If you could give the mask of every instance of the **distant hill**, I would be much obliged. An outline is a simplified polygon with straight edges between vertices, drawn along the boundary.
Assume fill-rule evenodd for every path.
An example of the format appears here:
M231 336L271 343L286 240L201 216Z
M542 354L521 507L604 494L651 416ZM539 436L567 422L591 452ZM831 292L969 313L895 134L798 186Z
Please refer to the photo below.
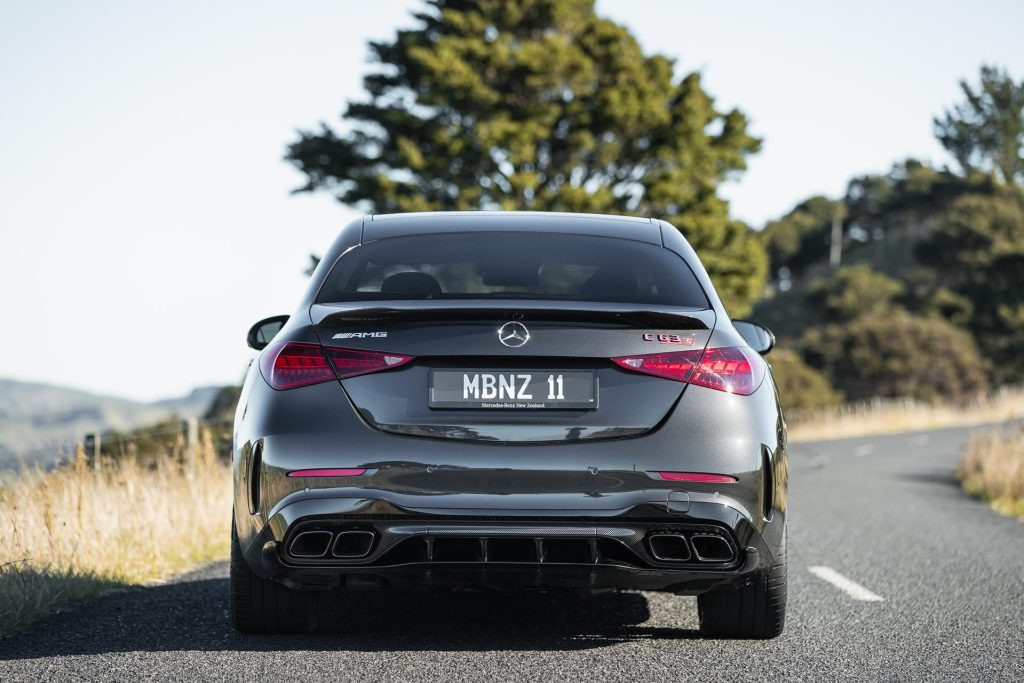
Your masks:
M183 418L203 415L210 406L221 387L204 387L195 389L186 396L147 403L100 395L57 386L0 379L0 469L25 464L49 464L57 460L88 432L100 432L111 429L125 430L149 424L176 415Z

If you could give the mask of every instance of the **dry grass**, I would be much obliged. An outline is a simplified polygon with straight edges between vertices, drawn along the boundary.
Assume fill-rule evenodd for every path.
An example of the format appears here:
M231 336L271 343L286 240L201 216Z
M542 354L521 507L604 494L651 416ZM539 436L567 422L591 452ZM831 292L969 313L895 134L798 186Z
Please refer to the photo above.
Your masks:
M0 630L0 636L16 631L44 615L114 587L159 581L190 567L228 555L230 510L230 467L216 458L208 433L204 435L192 458L186 457L182 443L164 458L145 464L130 459L106 464L98 471L88 466L80 449L73 465L45 473L31 470L0 486Z
M996 431L976 434L971 437L959 472L959 476L967 492L988 501L994 509L1003 514L1024 519L1024 430L1019 426L1007 431Z
M866 403L845 405L839 408L789 416L789 436L792 441L826 440L950 427L979 425L1018 419L1024 416L1024 388L1007 388L965 404L949 404L931 405L907 399L897 400L878 400Z

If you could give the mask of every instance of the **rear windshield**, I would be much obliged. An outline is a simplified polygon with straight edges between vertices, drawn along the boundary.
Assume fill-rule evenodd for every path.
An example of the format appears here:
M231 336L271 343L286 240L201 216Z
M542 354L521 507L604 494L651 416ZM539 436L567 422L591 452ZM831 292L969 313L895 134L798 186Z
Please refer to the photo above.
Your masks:
M470 233L420 235L382 239L359 246L341 257L329 274L319 296L318 303L418 299L450 300L463 299L532 299L612 302L708 308L708 301L694 274L680 256L660 246L624 239L534 232L480 232Z

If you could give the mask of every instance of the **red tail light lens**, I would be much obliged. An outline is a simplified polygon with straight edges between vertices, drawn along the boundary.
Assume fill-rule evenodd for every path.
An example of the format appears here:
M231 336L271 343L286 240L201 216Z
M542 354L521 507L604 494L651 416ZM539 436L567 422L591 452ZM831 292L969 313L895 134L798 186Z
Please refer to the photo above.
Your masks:
M400 366L409 362L414 358L411 356L358 350L334 348L327 348L326 351L337 373L339 379L375 372Z
M296 470L288 472L287 477L343 477L362 476L367 472L366 468L325 468L319 469Z
M763 379L765 372L765 364L758 354L750 349L742 347L726 347L706 349L697 369L691 378L690 383L735 394L748 395L755 391Z
M625 369L683 382L688 382L702 355L703 350L694 350L677 352L612 358L611 360Z
M274 389L288 389L385 370L405 364L412 360L412 356L345 349L331 348L325 349L319 345L302 343L286 342L272 345L265 350L260 360L261 374Z
M661 479L672 481L707 483L734 483L738 480L734 477L727 475L691 472L657 472Z
M625 369L741 395L749 395L755 391L763 379L765 372L765 362L753 351L744 347L724 347L668 353L611 358L613 362Z
M288 389L337 379L320 345L297 343L279 343L272 345L265 350L261 358L261 369L264 377L274 389Z

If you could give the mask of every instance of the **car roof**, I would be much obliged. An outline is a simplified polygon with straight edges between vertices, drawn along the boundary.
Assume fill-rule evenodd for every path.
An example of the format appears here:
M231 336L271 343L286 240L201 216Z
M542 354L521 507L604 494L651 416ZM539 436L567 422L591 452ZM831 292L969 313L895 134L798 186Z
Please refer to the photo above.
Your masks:
M362 222L362 242L380 239L420 234L489 231L542 232L578 234L627 239L662 245L662 238L658 222L648 218L577 213L518 211L458 211L371 215Z

